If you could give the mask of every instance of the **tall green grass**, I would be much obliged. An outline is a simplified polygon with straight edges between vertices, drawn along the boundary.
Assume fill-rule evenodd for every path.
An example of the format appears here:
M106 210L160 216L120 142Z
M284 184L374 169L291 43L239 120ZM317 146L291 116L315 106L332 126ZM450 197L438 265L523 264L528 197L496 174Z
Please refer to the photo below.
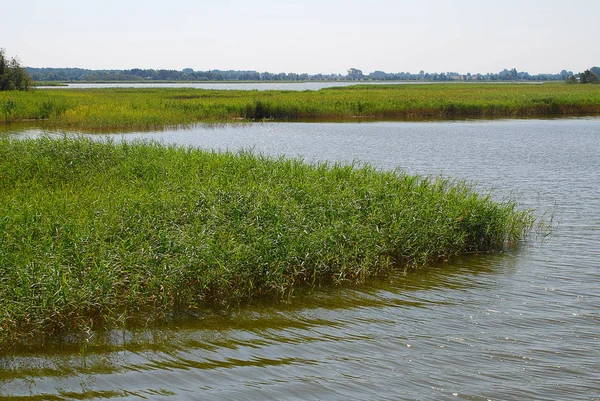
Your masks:
M66 137L59 139L20 140L0 138L0 345L65 330L121 326L142 311L151 311L153 319L177 311L252 298L287 294L299 285L333 282L360 282L369 276L388 273L392 269L422 266L437 259L468 252L497 250L522 238L533 223L529 214L518 210L514 202L499 203L473 192L465 183L410 176L398 171L379 171L372 167L331 164L310 165L295 159L276 159L247 153L219 153L148 143L118 143Z
M48 89L25 92L0 92L0 123L28 120L38 120L51 127L92 130L140 129L156 129L171 125L238 120L302 120L313 119L328 120L362 118L379 119L455 118L460 117L516 117L600 114L600 88L592 85L540 84L428 84L423 85L365 85L300 92L286 91L239 91L187 89L88 89L80 90Z

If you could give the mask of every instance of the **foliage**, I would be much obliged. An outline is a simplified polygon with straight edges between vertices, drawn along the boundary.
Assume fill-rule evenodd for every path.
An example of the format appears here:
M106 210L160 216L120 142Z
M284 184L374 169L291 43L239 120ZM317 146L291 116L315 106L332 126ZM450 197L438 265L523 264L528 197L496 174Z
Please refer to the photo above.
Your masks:
M356 68L350 68L346 75L334 74L280 73L263 72L243 70L223 70L195 71L189 67L180 71L176 70L154 69L108 70L93 70L77 68L27 68L34 80L39 81L88 82L123 81L143 82L152 81L263 81L268 82L291 81L339 81L343 80L388 81L432 81L436 82L453 81L485 82L506 81L557 81L566 79L574 72L563 71L553 74L542 74L532 75L526 72L513 69L509 70L505 69L497 73L473 73L461 74L454 72L435 72L427 73L423 71L418 73L400 72L392 73L377 71L367 74Z
M372 275L383 274L394 268L420 267L431 261L466 252L498 250L521 239L531 226L530 214L518 211L514 202L498 203L475 193L464 183L410 176L398 171L382 172L371 167L330 164L309 165L299 160L258 156L246 152L221 154L151 143L124 143L65 137L61 139L0 139L0 344L68 329L85 329L99 324L108 327L120 326L144 311L150 311L152 320L181 310L263 296L282 296L300 285L328 282L359 282Z
M600 84L600 67L592 67L592 68L581 73L576 76L571 74L565 81L568 84L573 84L577 83L586 84Z
M360 80L366 78L361 70L353 68L351 68L348 70L347 79L350 80Z
M579 75L579 82L583 84L599 84L600 82L600 78L593 72L589 70L587 70L580 74Z
M6 57L4 49L0 49L0 91L13 90L26 90L30 88L32 83L31 79L25 68L20 65L18 59L14 58L10 59Z
M578 83L578 81L576 77L572 75L565 80L566 85L567 84L574 84Z
M128 88L76 90L68 89L48 89L25 92L0 93L0 123L24 120L40 120L49 127L99 130L133 129L155 129L171 125L248 120L293 120L390 119L453 118L470 117L527 117L545 115L587 115L600 113L600 92L595 85L568 85L557 83L540 85L506 84L433 84L411 85L360 85L343 88L330 88L317 91L225 91L190 89L132 89Z

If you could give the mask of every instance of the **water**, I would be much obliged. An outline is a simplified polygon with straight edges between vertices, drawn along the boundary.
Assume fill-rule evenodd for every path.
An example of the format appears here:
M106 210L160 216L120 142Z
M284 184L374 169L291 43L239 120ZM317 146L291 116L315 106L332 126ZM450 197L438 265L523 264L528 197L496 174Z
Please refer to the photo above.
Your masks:
M286 90L293 91L316 90L333 87L341 87L364 84L373 85L400 85L431 84L436 82L410 81L331 81L291 82L245 82L225 82L221 83L215 82L202 83L196 82L184 83L180 82L174 83L162 83L152 82L138 83L134 82L112 83L70 83L65 86L39 86L38 89L79 89L102 88L188 88L218 90ZM524 82L523 84L541 84L544 82ZM465 84L465 82L448 82L446 83Z
M51 86L47 87L41 86L37 88L46 89L79 89L102 88L187 88L217 90L288 90L293 91L316 90L332 87L341 87L359 84L361 82L347 82L326 81L322 82L246 82L234 83L230 82L218 83L214 82L206 83L200 83L196 82L188 83L133 83L129 82L121 83L71 83L66 86ZM420 82L404 82L393 81L389 82L367 82L371 84L416 84Z
M454 176L477 182L480 188L495 188L494 197L516 196L524 207L532 207L553 217L554 231L544 239L535 236L520 249L497 255L459 258L449 263L352 288L317 288L280 303L261 304L215 313L203 312L167 327L110 333L110 338L93 338L86 350L68 345L44 351L6 355L0 359L0 393L8 399L62 399L83 398L225 400L253 399L322 400L362 399L573 400L600 400L600 213L600 119L400 123L308 124L267 123L242 126L204 127L180 131L115 135L119 139L150 138L165 142L236 151L243 148L274 155L302 156L306 161L365 161L385 169L401 168L413 173ZM42 131L31 130L14 135L40 135Z

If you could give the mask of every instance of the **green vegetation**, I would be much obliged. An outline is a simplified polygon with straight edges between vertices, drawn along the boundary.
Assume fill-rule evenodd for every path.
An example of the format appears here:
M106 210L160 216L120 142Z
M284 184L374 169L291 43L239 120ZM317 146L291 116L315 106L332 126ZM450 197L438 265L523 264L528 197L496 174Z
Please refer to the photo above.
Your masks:
M600 78L593 72L589 70L587 70L580 74L579 75L579 82L583 84L588 84L586 83L595 84L600 84Z
M54 81L36 81L32 83L34 87L48 86L55 87L66 87L69 85L68 84L60 82Z
M20 140L0 137L0 346L74 329L83 330L95 327L117 327L146 312L153 320L187 309L259 297L286 295L299 285L327 282L360 282L369 276L388 273L391 269L415 267L456 254L498 250L523 238L533 222L529 213L518 211L514 202L497 202L473 192L465 183L427 179L398 172L383 172L368 166L312 165L293 159L273 159L248 153L222 154L150 143L118 143L79 138Z
M592 115L600 113L600 87L593 85L569 85L558 83L539 85L517 84L435 84L413 85L361 85L343 88L330 88L317 91L226 91L191 89L91 89L77 90L49 89L24 92L0 92L0 122L39 120L49 127L95 130L138 129L155 129L172 125L239 120L307 120L311 119L332 120L359 118L384 119L456 118L465 117L511 117Z
M176 70L154 69L106 70L93 70L78 68L34 68L28 67L27 70L35 81L90 82L128 81L137 82L176 81L181 82L199 81L204 82L222 82L226 81L241 82L255 81L260 82L311 81L350 81L354 80L367 81L419 81L442 82L496 82L535 81L539 82L552 81L563 81L573 75L572 71L563 70L559 73L543 74L532 75L524 71L518 71L514 68L510 70L504 69L497 73L474 73L460 74L456 72L430 72L420 71L419 73L374 71L365 75L360 69L350 68L346 75L338 74L281 73L261 72L250 70L223 70L195 71L191 68L186 68L180 71Z
M600 84L600 78L597 73L600 73L600 68L595 67L590 70L586 70L582 73L578 74L577 77L573 75L569 76L565 82L568 84L574 84L578 83L583 84Z
M0 91L15 90L27 90L33 84L25 68L21 66L17 58L9 59L6 57L4 49L0 48Z

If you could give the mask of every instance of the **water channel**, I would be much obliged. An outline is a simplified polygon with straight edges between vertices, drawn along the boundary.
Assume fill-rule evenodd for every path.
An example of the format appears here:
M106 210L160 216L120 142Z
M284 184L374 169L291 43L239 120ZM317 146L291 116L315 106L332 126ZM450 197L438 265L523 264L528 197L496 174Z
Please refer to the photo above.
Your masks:
M316 288L281 302L258 304L215 313L206 312L166 327L115 332L85 347L69 346L0 356L0 399L114 399L238 400L242 399L287 400L433 400L558 400L600 400L600 139L600 118L432 122L324 123L266 123L198 127L171 131L113 134L117 140L144 139L233 152L244 148L269 155L299 157L307 161L367 162L383 169L400 168L414 174L451 176L472 181L482 190L493 189L494 198L516 197L524 208L535 208L538 215L551 219L554 229L546 238L533 234L523 246L500 254L458 258L450 263L346 288ZM9 136L63 135L37 128L7 129Z

